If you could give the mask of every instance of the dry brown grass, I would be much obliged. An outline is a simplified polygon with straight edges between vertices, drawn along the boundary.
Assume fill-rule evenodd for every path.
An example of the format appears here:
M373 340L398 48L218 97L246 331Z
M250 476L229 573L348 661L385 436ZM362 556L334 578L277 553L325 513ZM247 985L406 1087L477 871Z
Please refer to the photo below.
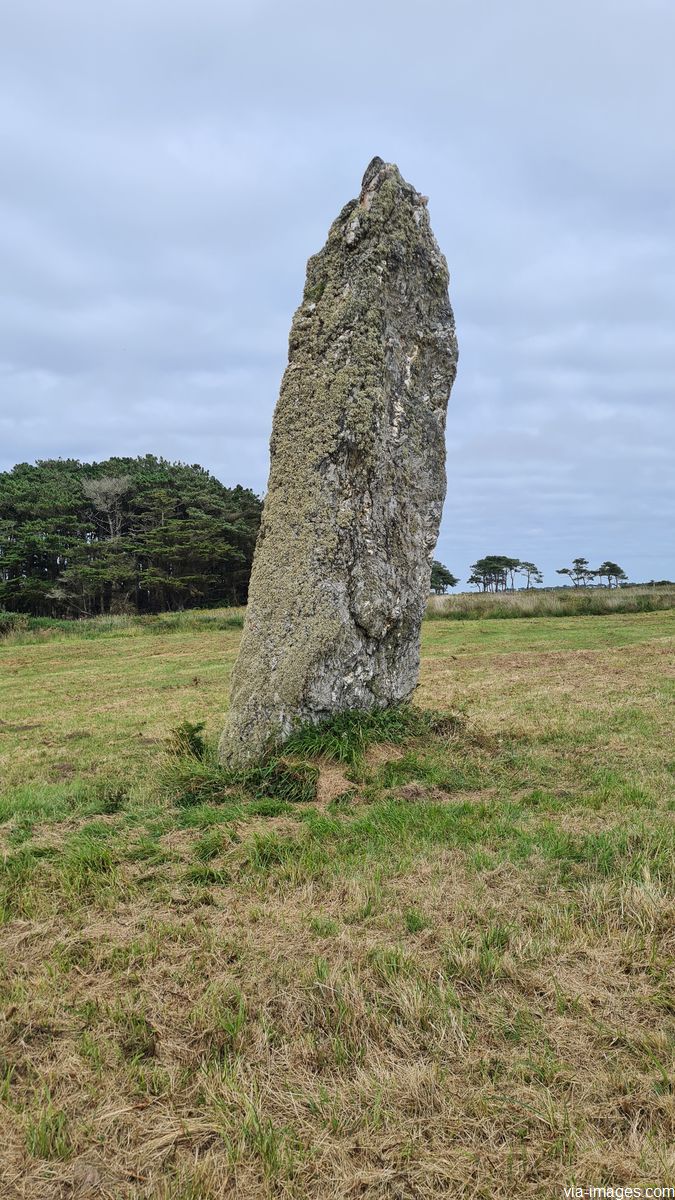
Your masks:
M347 777L345 769L342 765L335 763L322 763L320 767L316 800L318 805L323 808L328 806L341 796L350 791L353 787Z
M421 702L467 708L466 721L410 745L374 747L357 769L321 763L319 803L314 806L178 805L155 786L161 759L155 744L143 777L135 742L131 756L139 782L117 811L96 811L67 791L40 791L36 809L20 790L2 828L10 882L5 922L0 927L0 1200L228 1200L355 1200L423 1200L559 1196L564 1184L664 1185L675 1177L673 1091L675 916L667 839L672 826L672 714L663 616L583 618L584 631L558 617L543 636L536 622L472 625L427 625ZM145 721L163 738L168 720L206 714L163 685L183 678L188 647L173 636L153 685L134 637ZM38 738L64 724L44 703L25 755L35 787ZM90 662L78 652L55 660L75 691ZM20 698L3 719L15 726L28 720ZM208 728L217 723L221 691L213 686ZM85 742L82 760L93 768L96 748ZM201 651L209 663L216 655L211 633ZM166 694L182 698L162 716ZM24 878L19 857L34 854Z
M218 889L214 904L186 913L169 908L130 906L76 928L59 917L40 924L18 923L6 941L17 1000L5 1013L4 1045L12 1077L12 1107L4 1113L3 1196L38 1197L94 1194L118 1197L266 1195L425 1197L452 1195L552 1195L566 1177L664 1180L672 1155L672 1093L653 1087L670 1052L665 1031L655 1019L653 975L636 950L636 939L655 939L672 956L673 908L657 885L587 885L579 906L542 897L542 874L505 865L478 884L459 855L441 851L387 885L368 919L354 920L363 907L364 885L283 893L252 901L234 889ZM26 1152L26 1126L39 1110L38 1080L68 1128L70 1159L64 1163L37 1160ZM481 962L481 937L492 929L508 931L495 962ZM422 904L427 926L404 938L399 914ZM326 936L310 932L309 921L332 916L340 931ZM452 969L442 965L452 946Z

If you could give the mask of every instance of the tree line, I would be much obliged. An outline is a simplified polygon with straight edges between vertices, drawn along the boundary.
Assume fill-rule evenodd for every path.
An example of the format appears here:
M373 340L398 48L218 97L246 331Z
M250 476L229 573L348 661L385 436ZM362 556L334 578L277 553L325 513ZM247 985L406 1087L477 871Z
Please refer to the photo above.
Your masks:
M149 613L200 606L245 603L255 543L260 521L261 501L251 490L239 486L227 488L201 466L175 463L150 455L133 458L115 457L95 463L59 459L20 464L0 475L0 608L48 616L86 616L102 613Z
M467 582L485 592L515 591L517 577L520 585L528 589L543 582L543 575L534 563L502 555L489 555L479 559L469 567L471 572ZM618 586L629 579L624 570L617 564L609 560L592 570L587 559L579 557L573 560L572 566L558 569L557 573L569 577L575 587L589 586L595 579L606 580L607 587ZM460 581L445 565L434 559L431 575L431 589L437 594L442 594L450 587L455 587Z
M86 616L103 613L147 613L220 604L245 604L262 503L249 488L227 488L203 468L147 455L134 458L114 457L98 463L83 463L74 459L42 460L33 465L23 463L0 475L0 608L42 616ZM527 589L542 583L542 574L534 563L501 555L487 555L471 565L468 583L486 592L514 591L517 583ZM612 587L626 581L626 573L610 560L593 571L585 557L558 571L579 588L599 578ZM435 559L431 573L431 589L439 594L461 582L446 566Z

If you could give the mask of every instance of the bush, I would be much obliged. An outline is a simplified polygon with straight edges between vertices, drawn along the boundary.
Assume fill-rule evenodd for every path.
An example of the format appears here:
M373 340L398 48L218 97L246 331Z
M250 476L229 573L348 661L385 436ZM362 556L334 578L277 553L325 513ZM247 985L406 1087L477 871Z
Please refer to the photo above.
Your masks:
M191 757L203 761L207 752L207 745L201 731L205 728L204 722L196 723L185 721L172 730L168 739L168 746L170 751L179 757Z
M25 614L6 611L0 611L0 637L24 630L28 627L28 619Z

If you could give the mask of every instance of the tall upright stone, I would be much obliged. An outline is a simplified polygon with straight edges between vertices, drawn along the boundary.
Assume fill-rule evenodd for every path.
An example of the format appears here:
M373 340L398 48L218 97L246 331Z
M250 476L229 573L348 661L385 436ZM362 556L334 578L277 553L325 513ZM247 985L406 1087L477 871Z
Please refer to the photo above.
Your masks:
M331 227L325 247L308 262L303 302L295 314L289 340L289 359L273 421L269 483L255 555L241 648L233 673L230 709L220 748L223 763L244 766L284 740L298 722L318 722L343 710L383 708L410 698L418 679L420 629L429 589L430 570L446 490L444 429L448 397L456 373L457 345L448 292L448 269L430 227L425 198L402 178L396 166L375 157L366 170L359 198L348 202Z

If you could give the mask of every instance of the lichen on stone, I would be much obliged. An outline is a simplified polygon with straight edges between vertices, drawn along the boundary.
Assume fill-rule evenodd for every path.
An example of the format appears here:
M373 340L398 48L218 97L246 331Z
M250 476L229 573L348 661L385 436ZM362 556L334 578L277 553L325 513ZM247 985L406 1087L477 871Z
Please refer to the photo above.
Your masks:
M251 763L288 736L298 723L318 722L342 710L376 708L400 703L412 694L418 677L420 628L446 488L444 430L448 397L456 373L457 345L448 292L448 269L430 228L426 199L402 178L396 166L375 158L366 170L359 198L348 203L331 226L325 248L309 259L302 303L294 316L289 338L289 357L273 422L269 484L254 562L242 644L233 675L230 711L221 743L221 758L231 766Z

